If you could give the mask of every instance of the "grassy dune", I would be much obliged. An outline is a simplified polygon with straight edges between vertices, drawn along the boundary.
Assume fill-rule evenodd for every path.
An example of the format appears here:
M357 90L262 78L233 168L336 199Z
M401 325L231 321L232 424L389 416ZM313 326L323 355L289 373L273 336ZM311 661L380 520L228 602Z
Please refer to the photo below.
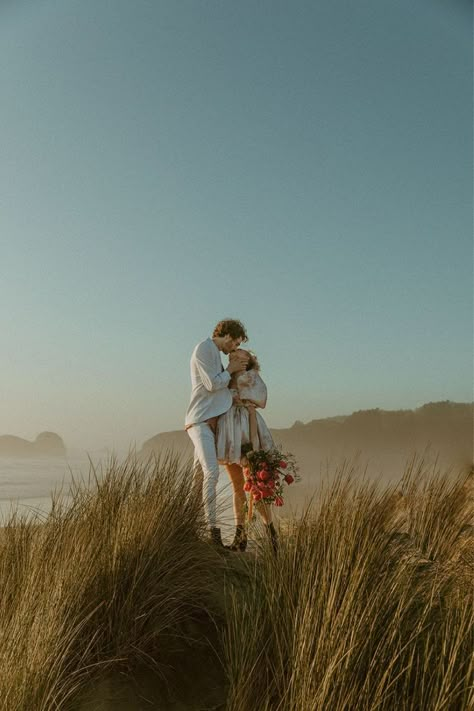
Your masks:
M145 465L131 459L122 464L113 461L101 480L74 487L72 507L63 510L57 501L51 514L41 525L14 518L4 530L0 554L0 698L3 709L30 711L75 708L78 692L104 677L117 672L133 672L150 665L165 692L183 640L191 636L198 627L214 628L207 611L217 620L219 615L218 556L200 540L202 525L201 510L190 497L185 471L173 459Z
M230 671L229 709L278 709L291 711L367 709L472 709L474 695L468 685L472 679L473 625L473 558L468 523L472 518L468 496L469 479L453 482L442 476L426 477L421 467L408 472L403 485L404 497L391 492L379 493L373 485L360 483L350 470L342 471L330 488L301 520L291 522L278 559L268 556L256 565L245 586L230 592L231 601L225 638L227 659Z
M219 555L206 543L201 506L190 496L189 469L172 456L160 460L111 462L102 476L74 485L71 505L63 508L59 499L44 522L13 517L3 530L0 542L0 708L9 711L160 709L167 711L215 710L242 711L331 711L407 709L454 710L473 708L473 619L472 476L424 471L422 461L409 466L397 491L378 489L344 465L298 520L282 522L280 553L275 557L260 537L254 553Z

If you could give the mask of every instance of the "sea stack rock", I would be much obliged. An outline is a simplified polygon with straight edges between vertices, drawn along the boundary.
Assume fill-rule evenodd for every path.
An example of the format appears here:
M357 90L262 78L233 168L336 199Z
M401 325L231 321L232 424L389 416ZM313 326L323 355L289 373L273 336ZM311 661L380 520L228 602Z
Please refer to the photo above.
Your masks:
M66 456L66 449L63 441L61 437L55 433L51 432L42 432L37 437L33 445L36 454L47 456Z
M41 432L34 442L18 437L10 435L6 435L0 436L0 456L9 457L18 457L22 458L31 457L53 457L66 455L66 449L61 437L55 433L51 432Z

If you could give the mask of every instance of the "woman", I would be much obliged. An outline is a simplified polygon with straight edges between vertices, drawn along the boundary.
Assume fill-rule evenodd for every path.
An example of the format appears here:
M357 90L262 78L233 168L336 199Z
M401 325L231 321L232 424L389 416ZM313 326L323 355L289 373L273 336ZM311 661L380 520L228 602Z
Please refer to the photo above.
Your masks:
M217 429L217 455L219 463L225 465L233 487L233 498L236 529L234 540L229 548L235 551L245 551L247 544L245 525L245 511L244 507L246 500L244 489L243 461L245 457L242 451L243 445L251 445L254 450L271 450L274 446L273 438L263 418L255 408L265 408L267 397L267 388L259 373L260 368L256 355L242 348L230 354L230 358L236 358L246 354L248 358L246 370L232 376L229 386L233 392L234 402L230 409L218 418ZM272 519L271 506L259 503L257 507L270 537L273 548L277 549L277 535Z

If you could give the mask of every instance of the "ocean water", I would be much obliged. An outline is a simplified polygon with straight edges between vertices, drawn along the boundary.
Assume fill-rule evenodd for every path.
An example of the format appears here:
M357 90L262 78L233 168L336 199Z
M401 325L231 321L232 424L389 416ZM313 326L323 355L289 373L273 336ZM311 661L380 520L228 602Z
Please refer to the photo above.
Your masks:
M66 503L69 489L73 480L88 480L92 465L99 472L105 467L110 456L110 452L102 451L89 453L82 451L68 453L67 457L37 458L0 457L0 527L16 511L22 514L45 516L51 509L52 493L60 493ZM232 517L229 511L231 494L230 484L225 471L222 467L218 485L218 507L226 510L226 519ZM119 461L126 457L125 453L115 453Z
M0 457L0 515L3 521L15 510L21 513L33 512L46 513L51 509L51 496L53 492L61 492L65 497L73 479L87 478L90 470L90 461L86 452L74 452L65 457L48 458L44 457L32 458L6 457ZM106 461L106 455L102 453L95 455L90 455L95 467L99 467L101 461Z

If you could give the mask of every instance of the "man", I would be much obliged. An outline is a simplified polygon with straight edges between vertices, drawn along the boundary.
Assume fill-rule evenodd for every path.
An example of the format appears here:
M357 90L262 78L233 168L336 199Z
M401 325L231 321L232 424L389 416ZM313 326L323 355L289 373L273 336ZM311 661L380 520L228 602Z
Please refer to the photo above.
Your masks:
M245 328L240 321L227 319L219 322L215 327L212 338L208 338L197 345L192 354L190 363L192 388L190 403L186 414L185 427L194 445L194 482L202 491L205 516L211 531L211 540L219 547L223 546L220 530L217 526L216 507L216 492L219 473L219 466L217 458L215 437L218 417L231 407L233 400L232 395L228 387L232 374L244 371L249 357L240 353L229 359L227 369L223 368L220 353L229 355L237 350L242 342L248 340Z

